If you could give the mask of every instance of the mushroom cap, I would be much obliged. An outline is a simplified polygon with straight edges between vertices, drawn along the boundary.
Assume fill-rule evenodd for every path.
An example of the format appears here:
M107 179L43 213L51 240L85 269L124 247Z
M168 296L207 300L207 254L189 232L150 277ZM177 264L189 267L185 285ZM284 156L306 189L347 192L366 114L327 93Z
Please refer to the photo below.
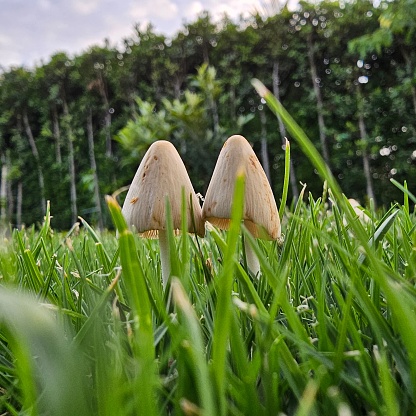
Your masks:
M170 202L173 227L177 234L181 228L182 198L182 188L185 193L188 232L195 233L203 237L205 231L201 213L201 208L184 164L179 154L173 144L167 141L161 140L153 143L144 156L132 181L122 208L122 212L129 226L133 226L142 237L151 238L157 238L159 230L166 230L166 214L165 209L167 197Z
M210 182L207 190L202 210L202 218L221 229L228 229L231 215L231 208L237 174L244 172L245 178L245 189L243 219L245 225L254 237L272 240L280 238L281 232L280 221L275 199L266 175L258 159L249 143L242 135L232 135L224 144L220 153Z

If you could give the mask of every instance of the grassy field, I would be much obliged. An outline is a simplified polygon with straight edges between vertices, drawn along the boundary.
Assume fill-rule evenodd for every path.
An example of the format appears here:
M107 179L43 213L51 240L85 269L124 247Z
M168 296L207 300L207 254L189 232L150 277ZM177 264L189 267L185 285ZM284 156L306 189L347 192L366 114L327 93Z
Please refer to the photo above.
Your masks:
M314 149L292 120L286 119L291 131L326 182L322 196L314 197L307 192L292 206L281 210L283 238L280 242L254 241L241 224L244 184L241 178L237 181L231 229L227 232L209 230L204 238L169 235L172 278L165 291L162 287L158 242L139 238L128 231L116 201L110 197L106 200L120 238L111 232L98 233L83 220L65 235L51 230L49 209L41 227L17 231L0 245L0 414L9 415L177 415L411 415L416 413L416 267L415 198L404 185L394 184L403 190L403 200L382 212L365 211L369 219L361 221ZM242 239L251 239L259 258L262 272L258 279L247 272ZM283 118L289 117L264 90L260 93Z

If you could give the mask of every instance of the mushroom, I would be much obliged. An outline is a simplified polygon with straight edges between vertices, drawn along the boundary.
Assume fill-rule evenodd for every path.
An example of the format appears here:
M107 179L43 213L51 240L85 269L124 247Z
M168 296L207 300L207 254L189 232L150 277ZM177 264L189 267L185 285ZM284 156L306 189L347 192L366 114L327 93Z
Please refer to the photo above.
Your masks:
M182 197L182 189L184 189L187 203L186 207L188 232L203 236L205 231L201 215L201 207L183 162L175 147L168 141L161 140L153 143L148 149L141 162L130 186L123 205L122 212L128 225L136 230L143 238L159 238L163 286L165 287L170 276L170 268L169 249L166 226L166 198L168 199L171 209L172 221L175 234L178 234L181 227Z
M355 213L358 217L362 224L366 224L372 221L371 220L370 218L366 213L361 205L356 199L350 198L348 200L349 203L352 207Z
M243 136L233 135L226 140L219 155L211 180L208 187L202 209L202 218L220 229L228 229L230 221L232 200L237 174L243 170L245 177L245 191L243 216L244 224L253 237L269 240L277 240L281 235L280 221L277 206L269 183L265 173L257 157L249 143ZM258 259L250 245L245 240L245 250L248 267L254 275L258 275L260 268Z

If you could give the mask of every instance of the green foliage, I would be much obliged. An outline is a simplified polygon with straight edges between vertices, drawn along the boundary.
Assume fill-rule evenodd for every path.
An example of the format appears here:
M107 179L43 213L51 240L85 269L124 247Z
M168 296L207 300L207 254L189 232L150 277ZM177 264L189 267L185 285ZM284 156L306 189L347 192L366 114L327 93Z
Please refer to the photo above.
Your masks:
M1 179L8 194L2 221L18 226L36 223L44 214L43 200L50 200L54 209L54 227L62 230L71 228L79 213L94 223L98 200L90 192L98 188L102 206L105 195L130 183L144 151L154 140L169 139L177 146L197 191L204 193L215 163L215 156L225 139L232 134L244 134L258 154L267 155L270 165L271 185L277 196L283 185L284 170L283 133L276 126L273 115L256 94L249 81L254 77L263 80L271 91L279 90L279 97L319 150L320 144L318 118L323 119L331 168L347 195L367 201L367 182L372 181L377 204L387 206L402 196L397 188L390 193L383 192L392 177L401 182L416 174L415 144L416 140L415 33L414 0L397 0L376 5L366 0L344 3L325 1L315 3L301 2L294 11L273 1L265 2L259 13L233 21L227 17L216 23L206 11L169 38L156 32L151 25L144 28L137 24L122 45L92 46L82 53L73 57L59 51L37 67L2 69L0 76L0 160L14 174ZM297 182L307 183L310 191L317 194L323 185L309 161L304 158L297 143L288 137L292 144L291 159ZM291 186L287 199L290 203L298 196ZM323 100L318 106L314 84L318 86ZM101 219L110 227L112 223L108 215ZM360 130L360 116L365 125L365 135ZM369 172L363 173L364 160L369 164ZM92 151L97 167L92 166ZM311 73L313 66L316 72L312 80ZM91 136L95 148L90 150Z
M184 90L181 98L170 100L164 97L161 101L161 109L157 110L155 104L136 98L138 114L118 133L117 139L129 155L127 160L132 163L139 160L150 145L156 140L170 140L180 149L182 156L185 160L194 184L198 189L206 188L211 168L211 160L206 153L215 154L222 144L221 137L224 129L219 125L216 102L221 92L220 82L216 80L216 69L203 64L198 70L197 75L191 78L190 84L196 91L189 89ZM239 116L236 126L240 127L249 122L254 116Z
M133 120L129 120L126 126L117 133L116 139L128 152L130 161L138 162L151 144L157 140L169 140L173 127L166 121L166 110L155 111L155 105L136 97L136 103L138 108L138 112Z

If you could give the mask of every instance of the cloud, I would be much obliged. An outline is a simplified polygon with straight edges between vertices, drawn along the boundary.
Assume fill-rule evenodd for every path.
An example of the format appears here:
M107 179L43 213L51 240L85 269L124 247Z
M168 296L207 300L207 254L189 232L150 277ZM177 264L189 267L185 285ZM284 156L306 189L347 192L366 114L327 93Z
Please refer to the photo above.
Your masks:
M41 59L47 62L51 55L57 51L65 51L70 55L80 53L95 44L101 44L105 38L109 38L113 44L132 34L134 24L139 23L142 27L152 22L156 31L172 36L180 29L185 20L191 23L204 9L209 11L216 21L226 12L232 18L236 18L241 12L248 14L254 10L254 5L259 6L262 0L73 0L0 0L1 7L0 20L0 66L39 64Z
M51 8L51 4L50 0L38 0L38 4L40 8L40 9L45 10L49 10Z
M146 21L163 20L167 21L172 20L176 18L178 14L178 7L173 1L169 0L154 0L151 2L149 2L138 4L135 2L131 5L129 14L132 19L137 21L146 20Z
M233 18L237 18L241 14L244 16L248 16L253 13L257 10L261 10L262 8L260 0L227 0L229 1L219 3L215 1L211 1L209 4L209 10L213 16L220 16L226 13L229 17Z
M192 1L190 4L180 10L182 11L181 15L182 19L186 20L187 22L191 21L198 15L203 11L207 9L207 7L199 1Z
M83 15L87 15L90 14L96 10L100 4L100 0L72 0L72 7L74 11Z

